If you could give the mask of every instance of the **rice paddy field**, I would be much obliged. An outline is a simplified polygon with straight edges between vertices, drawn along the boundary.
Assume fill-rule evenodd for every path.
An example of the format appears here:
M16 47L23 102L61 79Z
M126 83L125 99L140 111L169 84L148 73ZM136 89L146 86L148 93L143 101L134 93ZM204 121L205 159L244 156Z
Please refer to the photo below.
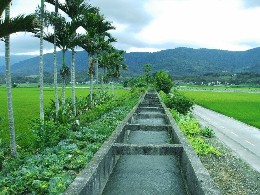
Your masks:
M234 91L228 90L217 90L219 91L214 90L208 91L210 90L188 90L182 89L181 91L185 96L190 98L194 100L196 104L197 104L220 113L238 120L250 125L260 128L260 96L259 89L254 89L253 93L250 88L243 88L243 92Z
M30 142L31 137L32 133L29 129L31 120L35 118L39 118L39 88L35 87L29 88L12 88L13 104L14 117L15 125L16 137L18 145L22 146L27 146ZM0 126L0 138L6 143L9 139L8 114L7 109L7 93L5 87L0 87L0 119L1 117ZM51 99L55 100L54 99L54 88L44 88L44 107L48 107ZM79 97L87 96L89 93L89 88L76 88L76 96ZM123 95L127 93L127 90L120 89L115 91L115 95ZM71 97L71 89L67 87L66 92L66 97ZM61 96L61 89L58 90Z

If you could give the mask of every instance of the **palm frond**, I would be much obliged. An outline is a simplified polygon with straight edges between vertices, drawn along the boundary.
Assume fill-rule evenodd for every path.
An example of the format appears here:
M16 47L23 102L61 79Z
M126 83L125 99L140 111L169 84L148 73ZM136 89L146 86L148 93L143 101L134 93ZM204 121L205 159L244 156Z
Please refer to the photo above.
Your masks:
M50 33L46 33L48 34L44 34L43 39L48 42L54 44L54 34ZM57 42L56 44L58 45Z
M5 20L2 22L0 22L0 38L2 38L11 34L19 32L30 32L35 33L39 31L40 30L39 25L35 20L35 19L34 15L29 15L25 16L23 15L19 15L18 17L12 18L8 21L9 20Z
M3 13L6 8L11 2L13 0L1 0L0 3L0 17L1 17Z

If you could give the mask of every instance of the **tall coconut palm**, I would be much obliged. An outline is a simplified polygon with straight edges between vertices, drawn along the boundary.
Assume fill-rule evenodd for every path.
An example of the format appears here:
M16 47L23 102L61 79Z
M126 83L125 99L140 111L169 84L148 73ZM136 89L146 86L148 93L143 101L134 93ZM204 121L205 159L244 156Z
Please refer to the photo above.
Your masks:
M88 53L89 61L89 68L88 72L90 79L90 97L91 105L93 105L93 76L95 71L94 66L94 55L96 50L95 49L95 45L93 39L93 35L92 33L88 33L85 35L80 36L81 40L80 46Z
M93 31L92 36L93 44L97 45L95 46L96 54L100 53L104 49L104 45L107 45L108 41L110 43L117 41L113 38L112 38L108 31L111 30L115 29L115 27L108 21L104 19L106 18L98 12L95 15L91 14L85 15L85 20L86 22L82 25L86 30L87 31ZM98 72L99 68L98 65L98 61L96 61L96 77L97 83L99 79L98 76ZM92 22L91 23L87 22L89 21L92 20ZM91 26L89 25L90 23L91 25Z
M53 52L54 58L54 62L53 66L54 70L54 82L55 98L56 115L56 117L58 116L59 106L59 101L58 90L57 73L57 53L56 34L57 29L55 23L54 25L54 53ZM58 0L55 0L55 17L57 17L58 13Z
M49 27L50 25L53 26L54 34L56 34L57 28L57 24L54 22L56 17L58 17L58 0L54 0L55 12L51 13L47 11L44 11L44 1L41 0L41 6L36 10L36 14L41 24L42 22L42 30L40 34L36 34L35 36L39 38L40 38L40 45L43 44L44 34L43 30L44 26L47 27L45 26ZM54 64L53 62L54 78L54 88L55 98L56 116L58 115L59 105L58 89L57 74L57 51L56 40L56 36L53 36L54 40L52 42L54 46L53 58ZM42 58L40 53L40 65L42 62ZM53 18L51 19L52 23L50 22L50 18Z
M62 48L62 67L60 71L60 73L62 77L62 105L66 104L65 103L65 81L70 72L68 67L66 64L65 59L65 55L66 51L72 47L72 44L76 38L75 36L75 32L76 30L79 26L79 22L71 21L73 22L66 22L66 19L60 15L56 17L51 17L53 13L50 13L46 12L47 17L45 18L49 20L48 22L56 25L57 31L55 35L56 39L56 44L61 50ZM54 34L52 33L47 33L44 35L44 39L49 42L53 43L54 41Z
M104 37L99 35L95 30L91 29L90 31L90 28L85 36L82 36L82 40L80 44L81 47L88 53L89 57L89 71L88 71L90 79L90 98L92 105L93 103L93 79L95 72L94 62L98 60L96 59L95 61L94 56L96 54L98 54L107 43L104 39ZM96 70L98 71L98 67Z
M94 13L98 11L99 10L95 7L90 6L92 5L86 3L85 0L65 0L65 2L63 3L59 3L58 5L59 9L60 9L68 15L72 20L72 22L77 21L81 21L81 25L83 23L82 18L83 20L83 16L90 12ZM75 46L77 46L77 42L73 41L72 43L71 41L72 58L71 69L71 74L72 94L72 100L74 115L76 115L76 104L75 85ZM51 3L49 4L55 5L56 2L57 4L57 0L46 0L46 2ZM74 34L76 35L76 31Z
M112 46L109 47L106 52L102 53L99 57L99 61L100 65L104 70L104 74L105 74L107 78L107 82L110 78L114 79L118 79L120 76L121 75L120 72L121 69L127 69L127 66L123 63L125 59L123 55L125 51L121 50L117 50ZM112 87L113 88L114 88L113 84Z
M0 39L4 38L5 44L5 48L6 70L6 85L8 100L8 119L9 123L10 139L10 143L11 155L14 157L18 156L17 155L16 143L15 136L15 128L14 123L13 108L12 101L11 80L10 59L10 34L12 34L18 32L22 32L26 31L35 33L37 30L37 25L34 21L34 18L35 19L33 15L23 16L25 15L20 15L14 18L10 18L10 6L11 0L1 0L0 3ZM5 18L3 21L2 17L4 10L5 12Z
M44 104L43 87L43 38L44 20L44 0L41 0L41 8L40 23L41 27L40 28L40 55L39 72L39 76L40 94L40 118L42 123L42 127L43 127L44 121Z
M107 34L107 39L104 39L104 38L100 40L98 45L99 45L97 57L96 73L96 79L99 80L99 64L100 58L99 60L100 56L102 59L102 54L107 52L111 46L111 43L116 42L116 39L112 37L108 32ZM101 88L103 96L104 96L104 90L103 86L104 88L103 81L103 75L101 75Z
M83 0L65 0L65 4L59 4L59 8L69 15L73 22L74 21L80 22L82 27L87 31L89 31L89 27L93 32L93 28L98 30L95 30L95 34L100 34L105 32L108 30L114 29L114 27L109 22L105 21L104 17L103 16L99 14L99 9L88 4ZM87 36L88 42L87 46L85 43L85 47L86 51L89 51L89 66L89 72L91 84L90 95L91 102L92 102L93 96L93 86L94 64L94 58L95 52L93 52L93 51L96 46L94 46L95 42L94 40L93 42L93 33L90 35L92 36ZM76 98L75 97L75 93L74 89L75 83L75 76L74 61L72 60L72 75L71 79L72 83L72 100ZM75 59L74 58L74 49L72 46L72 59ZM48 0L46 1L52 4L55 2L52 0ZM74 105L74 111L77 109ZM75 106L75 100L73 102ZM92 40L90 40L90 37L91 37ZM92 42L91 44L89 43Z
M10 63L10 35L6 35L8 36L5 36L5 51L6 69L6 82L8 97L8 116L9 120L10 136L10 144L11 152L12 156L16 157L17 153L15 135L15 130L13 113L12 100L11 86ZM5 19L8 20L10 19L10 5L8 5L5 12Z
M89 53L89 65L90 85L90 98L92 101L93 91L93 77L95 72L94 63L94 56L100 52L101 52L102 45L106 38L109 39L111 35L106 31L113 29L115 29L111 24L110 22L106 21L103 15L102 16L99 12L97 13L91 13L84 16L84 20L86 21L82 26L87 30L86 35L83 36L80 46ZM98 66L96 69L98 70Z

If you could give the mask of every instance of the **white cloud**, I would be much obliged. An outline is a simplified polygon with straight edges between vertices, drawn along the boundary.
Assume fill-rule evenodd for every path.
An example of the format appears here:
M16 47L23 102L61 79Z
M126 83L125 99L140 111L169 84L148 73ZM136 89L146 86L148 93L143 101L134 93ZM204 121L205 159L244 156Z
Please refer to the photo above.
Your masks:
M92 0L88 1L95 6L98 6L107 19L113 22L117 29L111 32L117 39L116 47L128 51L154 51L182 46L197 48L210 48L232 50L245 50L260 46L260 27L259 23L260 13L260 5L259 0L164 0ZM36 1L28 0L13 0L11 11L13 15L24 13L32 13L40 2L40 0ZM18 48L13 52L31 52L38 49L38 43L31 43L32 39L30 35L24 35L20 41L16 39L13 43L13 47ZM3 43L0 43L0 54L4 51ZM46 50L50 50L50 46L46 45ZM20 45L27 40L28 44ZM51 9L50 4L46 8Z
M180 44L195 45L198 47L204 47L224 49L235 50L244 50L250 48L250 45L240 45L240 42L251 42L253 41L260 42L260 29L256 23L257 20L260 16L260 8L256 9L249 9L245 10L242 6L241 2L237 0L231 0L227 1L221 0L210 0L212 1L204 0L164 0L159 2L158 0L152 0L152 1L147 8L156 15L156 19L141 32L139 34L139 39L150 43L152 42L156 44L167 43L175 43Z

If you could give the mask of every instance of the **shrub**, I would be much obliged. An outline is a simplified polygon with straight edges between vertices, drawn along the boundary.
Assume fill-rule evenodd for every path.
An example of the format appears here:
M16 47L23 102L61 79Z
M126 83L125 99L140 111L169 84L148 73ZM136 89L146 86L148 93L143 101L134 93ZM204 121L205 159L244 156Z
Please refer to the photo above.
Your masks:
M129 83L129 82L130 81L127 80L123 81L123 86L124 88L128 87Z
M177 92L176 92L173 94L164 94L161 92L160 94L163 100L163 101L168 108L173 109L180 113L180 114L184 114L184 115L191 111L193 107L194 103L193 101L180 94Z
M221 154L219 151L204 140L204 137L210 138L213 137L214 133L212 129L208 127L204 128L201 128L199 122L190 114L188 114L184 115L179 113L175 110L171 109L170 111L173 117L176 121L178 125L198 155L213 155L220 156ZM165 98L166 94L161 96Z
M12 83L12 88L17 88L18 86L18 85L14 83L13 85Z
M215 134L213 130L214 129L212 129L209 127L204 127L202 130L202 135L205 137L211 138L214 137L214 133Z
M6 145L2 143L2 139L0 137L0 171L2 168L2 162L3 162L5 158L5 154L7 153L7 149L8 150Z
M204 139L200 137L191 137L189 136L187 137L189 141L194 148L197 154L200 155L208 155L212 154L218 156L222 155L221 154L219 151L212 146L210 144L206 143Z
M48 121L46 120L44 123L43 127L42 128L42 123L40 120L36 119L32 122L32 129L35 139L35 147L38 148L44 148L53 146L57 145L59 141L67 137L68 133L70 129L70 125L66 124L61 124L56 122L52 120Z
M189 112L193 109L193 105L194 105L193 101L192 101L184 96L177 93L175 93L173 97L171 99L173 100L172 105L173 103L173 109L176 109L179 113L183 114L187 114Z
M130 78L132 79L128 80L128 83L127 83L129 87L135 88L140 87L147 87L146 77L144 76L138 76L140 77Z
M162 91L167 94L170 93L171 89L173 86L173 81L170 75L163 71L159 71L154 74L154 86L157 91Z
M206 142L203 138L204 137L214 136L213 135L214 133L212 129L208 128L201 129L199 122L189 114L184 115L179 113L174 110L170 110L173 116L176 120L180 128L198 155L209 155L214 154L212 155L220 156L221 154L218 150Z

